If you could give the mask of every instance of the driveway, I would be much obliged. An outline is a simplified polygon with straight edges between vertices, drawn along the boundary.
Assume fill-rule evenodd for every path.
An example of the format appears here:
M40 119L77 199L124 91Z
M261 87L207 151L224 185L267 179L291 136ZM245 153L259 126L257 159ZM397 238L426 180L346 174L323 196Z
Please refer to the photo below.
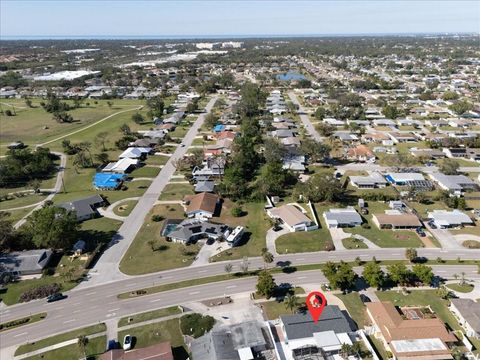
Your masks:
M201 240L203 241L199 241L201 248L194 261L190 266L191 267L207 265L209 264L209 259L214 256L230 248L230 245L226 242L215 242L212 244L207 244L205 240Z
M435 229L431 228L428 224L425 224L425 225L431 234L440 242L442 249L462 249L463 247L455 237L455 236L451 234L448 230L442 229Z
M333 243L335 247L335 250L346 250L342 242L343 239L351 237L351 234L345 233L342 228L329 228L329 231L331 235Z
M277 256L278 254L276 250L276 239L277 239L281 236L289 233L289 229L283 228L280 230L276 231L272 228L271 228L267 231L266 238L266 246L268 250L272 255Z

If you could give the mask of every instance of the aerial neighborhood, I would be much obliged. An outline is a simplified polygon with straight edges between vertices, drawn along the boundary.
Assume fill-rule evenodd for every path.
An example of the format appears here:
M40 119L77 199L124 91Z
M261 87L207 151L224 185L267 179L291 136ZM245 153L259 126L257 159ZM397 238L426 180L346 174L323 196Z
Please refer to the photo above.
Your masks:
M75 359L311 360L370 359L423 360L476 359L480 354L480 71L478 36L417 36L396 37L218 40L54 40L20 43L2 40L0 60L0 338L2 359ZM318 321L311 318L306 295L319 290L327 298Z

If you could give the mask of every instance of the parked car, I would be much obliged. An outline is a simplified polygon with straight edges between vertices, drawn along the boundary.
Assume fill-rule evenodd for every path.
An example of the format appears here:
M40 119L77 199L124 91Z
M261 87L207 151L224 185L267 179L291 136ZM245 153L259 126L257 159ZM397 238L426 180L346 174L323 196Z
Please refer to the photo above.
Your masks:
M112 339L108 341L107 346L107 351L113 350L118 348L117 343L117 341Z
M416 231L419 236L423 237L427 236L426 235L423 229L421 228L417 228Z
M371 299L367 296L364 294L360 294L360 296L359 296L361 301L364 303L371 302Z
M67 297L68 296L61 294L63 293L56 293L47 297L47 302L49 303L61 300Z
M130 335L126 335L124 338L123 346L123 350L130 350L132 346L132 337Z

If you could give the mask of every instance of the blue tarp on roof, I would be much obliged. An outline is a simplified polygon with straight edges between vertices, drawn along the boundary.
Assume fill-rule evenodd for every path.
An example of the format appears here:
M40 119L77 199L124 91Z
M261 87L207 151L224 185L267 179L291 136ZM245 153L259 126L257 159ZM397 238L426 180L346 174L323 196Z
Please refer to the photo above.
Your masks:
M216 125L213 130L215 132L221 132L226 129L225 125L219 124L220 125Z
M122 180L126 177L124 174L106 173L96 173L94 178L93 183L96 188L109 189L116 189L120 184Z
M391 175L386 175L385 178L389 183L395 184L395 180L393 179Z

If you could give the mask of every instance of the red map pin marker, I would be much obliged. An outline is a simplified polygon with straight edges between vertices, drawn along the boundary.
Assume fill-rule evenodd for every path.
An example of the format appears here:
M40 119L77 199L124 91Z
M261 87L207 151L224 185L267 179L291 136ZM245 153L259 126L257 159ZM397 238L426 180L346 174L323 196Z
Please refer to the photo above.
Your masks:
M306 304L311 315L315 323L318 321L325 307L327 302L325 297L322 293L317 291L314 291L309 293L306 299Z

